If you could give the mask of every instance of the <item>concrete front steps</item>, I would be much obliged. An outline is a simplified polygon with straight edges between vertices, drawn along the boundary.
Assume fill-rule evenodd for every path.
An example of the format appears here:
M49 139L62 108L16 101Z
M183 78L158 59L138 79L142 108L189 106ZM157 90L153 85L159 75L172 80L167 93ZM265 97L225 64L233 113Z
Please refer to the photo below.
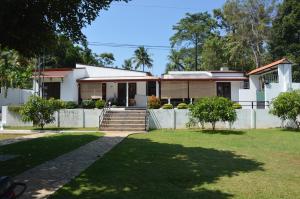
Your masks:
M146 110L109 110L105 115L99 130L106 131L145 131L146 129L146 116L147 114Z

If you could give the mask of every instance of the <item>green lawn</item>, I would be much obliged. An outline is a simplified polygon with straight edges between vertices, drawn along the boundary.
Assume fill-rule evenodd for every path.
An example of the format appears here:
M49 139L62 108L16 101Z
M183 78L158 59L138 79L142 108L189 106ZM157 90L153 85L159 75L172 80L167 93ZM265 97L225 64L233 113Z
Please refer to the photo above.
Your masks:
M296 132L271 129L273 130L229 131L222 131L217 133L209 131L153 131L148 134L132 135L77 177L54 194L51 199L79 198L84 199L115 199L119 198L132 199L186 199L207 198L216 199L239 198L244 199L251 198L255 199L300 198L300 133Z
M97 131L100 129L98 128L77 128L73 127L75 128L65 127L46 127L43 130L61 131ZM38 127L25 126L21 127L23 126L5 126L4 129L11 130L42 130L42 129Z
M14 176L23 172L46 161L53 159L63 154L73 150L79 147L100 137L103 134L97 133L63 133L65 134L54 135L21 142L16 143L3 146L0 146L0 155L4 154L17 155L20 157L6 161L0 161L0 176L7 175Z
M0 140L2 140L14 138L19 137L26 136L26 134L0 134Z

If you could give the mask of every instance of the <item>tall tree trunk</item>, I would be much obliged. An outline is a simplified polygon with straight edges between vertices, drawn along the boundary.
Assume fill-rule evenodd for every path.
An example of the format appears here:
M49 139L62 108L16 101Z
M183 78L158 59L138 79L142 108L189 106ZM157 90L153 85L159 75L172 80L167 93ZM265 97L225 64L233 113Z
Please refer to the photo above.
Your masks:
M195 48L195 71L197 71L198 61L198 38L196 35Z

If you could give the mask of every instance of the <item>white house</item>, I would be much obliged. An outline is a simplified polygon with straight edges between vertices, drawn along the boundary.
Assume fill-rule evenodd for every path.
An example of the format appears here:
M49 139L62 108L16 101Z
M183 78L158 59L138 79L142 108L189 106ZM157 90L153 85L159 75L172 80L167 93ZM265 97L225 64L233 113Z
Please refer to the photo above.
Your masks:
M155 77L147 72L124 70L124 69L90 66L77 64L75 69L47 69L34 77L34 91L38 94L39 87L37 83L39 78L44 82L42 96L49 98L53 97L67 101L79 102L86 99L98 99L109 100L119 106L133 106L142 107L146 106L147 100L147 96L155 96L161 99L163 103L172 103L176 104L183 101L189 103L196 99L207 96L223 96L241 104L245 108L266 108L269 104L279 93L294 89L300 89L300 83L292 83L292 63L286 59L283 59L256 69L246 74L242 72L228 70L227 68L223 68L219 71L171 71L159 77Z

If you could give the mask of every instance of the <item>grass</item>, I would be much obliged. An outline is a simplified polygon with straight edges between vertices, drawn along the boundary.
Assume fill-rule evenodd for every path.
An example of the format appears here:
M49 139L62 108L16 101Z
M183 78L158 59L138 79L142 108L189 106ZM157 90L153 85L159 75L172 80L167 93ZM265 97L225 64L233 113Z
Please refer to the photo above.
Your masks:
M166 199L199 198L225 199L230 198L252 199L287 198L293 199L300 196L300 133L275 129L268 130L230 131L153 131L148 134L132 135L91 166L79 176L66 185L53 195L51 199L77 198L86 199L92 199L97 198L108 199L137 199L141 198L145 199L162 198Z
M18 157L7 161L1 162L0 160L0 176L14 176L23 172L46 161L53 159L63 154L73 150L79 147L100 137L103 134L97 133L63 133L65 134L54 135L30 140L7 145L3 146L0 146L0 155L7 154L14 155L18 155Z
M14 138L29 135L27 134L2 134L1 132L0 136L0 140L2 140Z
M45 127L43 130L60 131L99 131L99 128L77 128L73 127L75 128L65 127ZM25 126L24 127L18 126L5 126L4 129L11 130L42 130L41 128L37 127Z

